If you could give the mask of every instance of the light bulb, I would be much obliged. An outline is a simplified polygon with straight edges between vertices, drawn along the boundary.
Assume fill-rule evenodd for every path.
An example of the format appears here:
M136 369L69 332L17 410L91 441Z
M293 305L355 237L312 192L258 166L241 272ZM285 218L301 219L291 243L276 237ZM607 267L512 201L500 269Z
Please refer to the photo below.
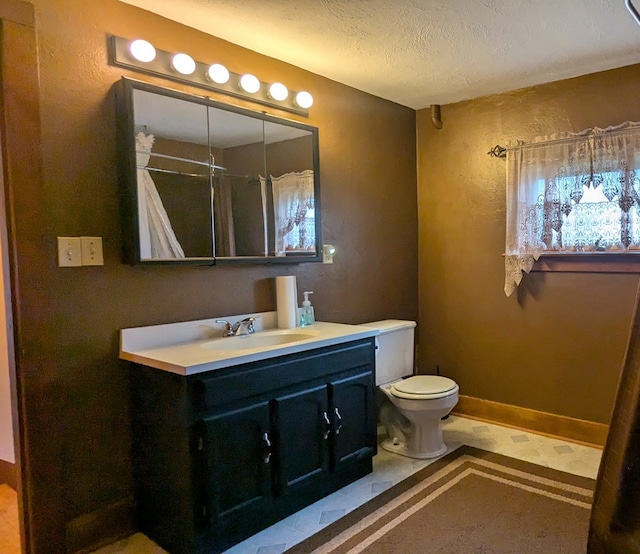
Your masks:
M156 56L156 51L153 45L147 41L141 39L137 39L132 42L129 47L129 50L132 56L138 61L147 63L153 61Z
M304 109L310 108L313 103L313 98L310 92L302 91L297 93L295 97L295 101L297 105Z
M174 55L172 61L172 65L175 70L184 75L190 75L195 71L196 65L195 61L188 55L183 53L179 53Z
M220 64L212 64L209 68L207 74L210 79L214 82L220 84L224 84L229 80L230 74L226 67Z
M240 86L244 91L249 93L253 93L257 92L260 88L260 82L256 76L250 74L246 74L241 77L240 82Z
M276 100L281 101L285 100L288 96L289 92L286 86L281 83L272 83L269 88L269 94L272 98Z

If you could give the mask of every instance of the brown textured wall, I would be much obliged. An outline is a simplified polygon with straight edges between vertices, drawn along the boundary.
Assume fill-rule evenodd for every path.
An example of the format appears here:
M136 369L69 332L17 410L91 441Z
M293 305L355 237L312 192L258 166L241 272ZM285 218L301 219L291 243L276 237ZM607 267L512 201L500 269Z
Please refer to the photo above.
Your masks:
M15 69L6 85L10 102L19 106L11 117L24 120L24 130L36 130L31 140L36 144L40 135L42 177L32 171L30 182L12 184L16 214L12 229L20 263L16 304L21 326L19 378L23 397L27 485L33 552L52 554L65 550L65 527L69 521L132 495L127 372L118 359L118 330L127 327L275 309L273 277L284 273L297 275L300 288L313 290L317 317L322 320L356 323L381 318L417 318L417 241L415 112L208 36L114 0L91 3L91 10L83 0L35 0L42 135L37 132L37 103L29 104L37 68L23 65L20 41L2 42ZM128 37L145 37L164 50L186 50L198 60L210 60L213 53L233 71L254 71L263 81L281 80L294 89L309 89L316 99L307 122L319 128L324 242L336 244L338 251L333 265L178 267L132 267L121 263L121 237L116 160L115 104L110 86L125 74L190 92L190 88L135 74L107 65L106 34ZM56 264L56 236L103 236L105 267L58 268ZM14 154L21 145L8 144ZM20 156L12 157L20 170Z
M431 125L429 109L417 113L419 222L420 369L425 373L435 372L436 365L459 383L461 394L596 422L608 423L627 342L638 278L636 274L535 272L525 277L517 292L508 298L503 294L505 213L505 160L488 157L487 150L510 139L527 139L560 131L577 131L594 126L604 127L628 120L640 120L640 66L637 65L442 107L443 129L438 131Z

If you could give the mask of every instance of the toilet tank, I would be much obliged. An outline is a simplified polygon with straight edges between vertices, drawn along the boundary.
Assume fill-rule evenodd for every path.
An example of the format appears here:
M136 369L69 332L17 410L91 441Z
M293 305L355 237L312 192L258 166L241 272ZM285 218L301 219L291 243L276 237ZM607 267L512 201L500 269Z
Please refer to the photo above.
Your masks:
M416 325L415 321L397 320L384 320L361 324L363 326L374 328L378 330L380 334L376 337L376 385L382 385L412 375L414 371L414 330Z

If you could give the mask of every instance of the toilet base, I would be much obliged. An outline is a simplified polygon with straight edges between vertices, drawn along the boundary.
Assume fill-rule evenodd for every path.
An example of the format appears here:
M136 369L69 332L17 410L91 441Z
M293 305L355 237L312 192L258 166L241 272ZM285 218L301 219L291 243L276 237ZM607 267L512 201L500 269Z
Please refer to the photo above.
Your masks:
M435 450L428 452L416 452L409 450L405 443L395 441L392 439L386 438L381 444L382 448L390 452L404 456L417 459L429 459L438 457L446 453L448 449L444 442L441 447Z

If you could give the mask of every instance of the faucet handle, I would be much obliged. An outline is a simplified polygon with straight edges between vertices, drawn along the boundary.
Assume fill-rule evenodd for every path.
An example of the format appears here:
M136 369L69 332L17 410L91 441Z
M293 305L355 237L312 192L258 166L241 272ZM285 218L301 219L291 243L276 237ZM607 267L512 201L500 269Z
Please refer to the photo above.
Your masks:
M255 328L254 326L256 319L255 317L248 317L243 321L247 323L247 327L248 333L252 334L255 333Z
M221 320L215 320L216 323L224 324L225 326L225 331L224 336L229 336L232 332L232 327L231 323L227 320L219 319Z

